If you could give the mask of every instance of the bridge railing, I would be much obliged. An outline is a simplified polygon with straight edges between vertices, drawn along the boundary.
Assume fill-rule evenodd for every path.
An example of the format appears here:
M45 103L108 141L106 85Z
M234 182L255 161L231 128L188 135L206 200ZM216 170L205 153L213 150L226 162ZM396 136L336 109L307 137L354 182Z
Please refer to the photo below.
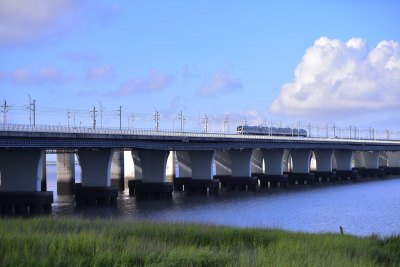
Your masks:
M373 139L365 138L349 138L344 137L340 138L335 136L334 138L318 137L305 137L291 136L257 135L243 135L228 133L223 133L211 132L209 133L192 131L184 132L162 129L155 131L154 129L138 128L97 128L82 126L77 127L56 125L38 125L34 126L21 124L4 124L0 126L0 131L7 132L26 132L49 133L60 133L105 134L131 135L154 136L173 136L185 138L186 137L230 138L235 139L263 139L295 140L320 140L336 142L346 141L350 140L360 142L383 142L381 141L390 142L388 141L395 142L399 140L388 140L385 138L377 138Z

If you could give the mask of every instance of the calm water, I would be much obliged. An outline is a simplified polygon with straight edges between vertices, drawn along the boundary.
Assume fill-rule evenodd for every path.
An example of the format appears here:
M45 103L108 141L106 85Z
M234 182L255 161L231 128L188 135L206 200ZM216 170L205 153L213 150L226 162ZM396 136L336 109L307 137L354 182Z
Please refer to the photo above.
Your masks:
M48 190L54 191L55 201L53 208L53 216L63 215L94 218L92 217L110 218L114 220L133 221L182 222L188 222L235 226L240 227L271 227L294 231L315 232L339 232L339 226L343 227L345 232L356 235L369 235L373 233L383 236L394 234L400 234L400 178L395 178L357 182L345 182L338 184L327 184L311 186L298 186L287 189L259 189L255 192L229 192L222 190L219 195L211 196L189 196L182 192L174 193L172 200L153 201L149 200L136 201L135 197L129 197L127 191L119 195L117 205L113 207L92 207L76 208L72 196L61 197L56 195L56 166L47 166ZM80 180L80 172L77 167L77 181Z

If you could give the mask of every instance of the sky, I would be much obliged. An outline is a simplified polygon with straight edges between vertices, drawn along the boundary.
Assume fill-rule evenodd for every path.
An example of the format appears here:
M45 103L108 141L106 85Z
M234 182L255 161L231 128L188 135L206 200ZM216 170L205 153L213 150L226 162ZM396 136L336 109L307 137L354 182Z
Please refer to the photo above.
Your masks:
M96 124L106 127L119 127L119 106L122 110L121 127L154 128L154 112L159 112L159 127L163 129L180 129L179 112L183 113L185 129L203 130L207 115L208 128L217 131L233 131L237 125L283 122L287 124L340 125L344 127L350 125L380 129L400 129L400 37L399 22L400 3L396 1L149 1L0 0L0 100L3 107L5 99L10 107L7 113L7 123L29 124L29 96L36 101L36 123L50 125L92 125L93 106L97 110Z

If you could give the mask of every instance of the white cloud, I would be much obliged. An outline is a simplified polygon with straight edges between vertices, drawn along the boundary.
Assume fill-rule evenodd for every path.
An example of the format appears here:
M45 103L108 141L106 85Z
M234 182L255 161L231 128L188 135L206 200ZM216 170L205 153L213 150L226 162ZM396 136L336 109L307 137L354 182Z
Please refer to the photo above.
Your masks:
M227 93L235 91L240 89L243 87L241 82L231 74L229 73L222 72L218 72L213 75L213 76L206 79L197 91L198 94L204 97L214 96L219 93Z
M113 68L112 67L108 65L103 65L105 66L96 67L91 70L87 73L87 78L91 80L102 79L112 78L114 74Z
M27 0L0 0L0 44L7 45L18 43L24 43L43 36L49 30L60 24L62 16L76 6L77 0L37 0L33 1Z
M302 61L296 68L294 82L284 84L281 89L281 93L274 101L270 107L271 112L277 114L296 115L325 116L333 117L365 112L400 108L400 50L398 42L390 41L382 41L372 50L368 49L365 40L354 38L345 43L338 40L332 40L323 36L314 42L314 46L307 49Z
M169 86L176 78L173 76L157 70L155 68L151 68L149 74L145 77L139 77L124 81L116 92L116 95L123 96L133 94L139 94L157 91L159 91Z
M118 17L121 12L119 5L100 1L59 0L0 0L0 45L4 46L24 44L51 39L65 35L65 33L89 28L93 25L97 25L103 27Z
M43 67L36 71L30 68L22 68L16 69L12 72L8 72L4 71L0 73L0 81L8 81L12 82L16 84L21 84L28 85L26 84L34 85L38 85L51 82L58 83L62 83L70 81L74 79L74 77L69 77L65 75L61 70L55 67L49 66L51 67Z

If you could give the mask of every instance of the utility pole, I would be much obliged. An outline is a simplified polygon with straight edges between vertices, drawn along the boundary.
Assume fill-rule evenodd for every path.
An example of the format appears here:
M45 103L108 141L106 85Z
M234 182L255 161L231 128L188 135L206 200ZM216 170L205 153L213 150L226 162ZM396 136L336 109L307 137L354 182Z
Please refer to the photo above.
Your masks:
M354 136L355 140L357 137L357 132L356 131L357 127L355 125L354 130Z
M154 118L155 122L155 129L158 133L159 129L159 114L157 110L155 110Z
M67 124L69 128L70 116L71 118L71 113L68 109L67 114Z
M7 120L7 113L9 110L10 106L7 106L7 104L6 100L4 100L4 104L1 107L3 108L2 113L3 111L3 125L5 125Z
M132 130L134 127L134 123L135 117L133 113L131 114L132 124Z
M121 131L122 129L122 106L120 106L118 112L117 110L119 118L119 122L120 126L119 127Z
M93 127L95 130L96 126L96 116L97 116L96 112L97 112L95 108L95 106L93 106L93 110L91 110L92 114L91 116L93 119Z
M103 118L103 111L102 102L100 101L98 101L100 105L100 127L103 127L103 122L102 124L103 120L102 121Z
M229 133L229 128L230 124L229 126L230 122L229 115L227 115L226 117L227 131L228 135Z
M73 114L73 118L74 126L75 128L75 126L76 112L76 110Z
M311 125L309 121L308 128L308 137L311 137Z
M298 138L300 135L300 121L298 121L298 130L297 128Z
M181 128L181 132L184 132L184 119L185 121L183 114L183 113L184 112L180 111L179 116Z
M336 137L336 127L334 123L333 130L333 137L337 138Z
M327 122L326 124L326 138L328 138L329 134L329 127Z
M28 95L29 101L27 108L29 111L29 125L31 125L31 121L32 105L31 98L30 94L26 93Z
M36 100L34 99L32 103L33 119L33 127L35 127L36 123L36 119L35 121L36 115Z
M350 136L349 134L349 139L351 139L352 135L352 129L351 124L349 129L351 130L349 130Z
M205 125L204 123L204 129L205 133L207 133L208 127L208 119L207 115L204 115L204 121Z

